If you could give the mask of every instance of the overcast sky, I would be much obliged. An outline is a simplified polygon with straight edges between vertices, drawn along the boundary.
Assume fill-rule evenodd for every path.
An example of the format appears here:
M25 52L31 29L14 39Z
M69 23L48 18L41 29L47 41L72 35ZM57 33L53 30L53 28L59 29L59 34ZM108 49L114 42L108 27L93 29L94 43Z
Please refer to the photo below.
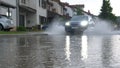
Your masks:
M102 7L102 1L104 0L60 0L63 2L68 2L70 4L84 4L85 6L84 10L86 11L90 10L91 13L97 15L100 13L101 5ZM120 16L120 0L110 0L112 8L113 8L113 12L115 15Z

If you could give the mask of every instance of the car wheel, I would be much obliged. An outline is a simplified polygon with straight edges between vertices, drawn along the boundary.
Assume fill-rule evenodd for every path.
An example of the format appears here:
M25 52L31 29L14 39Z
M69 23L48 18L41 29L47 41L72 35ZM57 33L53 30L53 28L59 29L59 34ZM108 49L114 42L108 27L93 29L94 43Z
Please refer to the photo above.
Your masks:
M0 31L4 30L3 29L3 27L0 23Z

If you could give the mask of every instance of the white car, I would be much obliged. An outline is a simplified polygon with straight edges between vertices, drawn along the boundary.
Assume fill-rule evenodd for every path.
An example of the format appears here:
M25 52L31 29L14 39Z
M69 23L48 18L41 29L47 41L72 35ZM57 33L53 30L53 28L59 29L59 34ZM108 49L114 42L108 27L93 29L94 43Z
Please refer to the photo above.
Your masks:
M11 29L15 26L14 25L13 21L6 16L0 15L0 31L5 30L9 31Z

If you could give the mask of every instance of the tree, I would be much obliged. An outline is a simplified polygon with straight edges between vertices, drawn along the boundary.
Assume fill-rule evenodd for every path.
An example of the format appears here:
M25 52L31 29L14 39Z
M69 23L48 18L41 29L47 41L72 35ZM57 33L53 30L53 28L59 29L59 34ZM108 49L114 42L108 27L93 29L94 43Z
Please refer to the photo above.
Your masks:
M109 20L114 21L116 21L117 17L112 13L113 8L110 6L110 0L103 0L103 4L101 9L101 13L99 15L100 18Z
M83 15L83 10L79 8L77 8L77 12L76 10L77 15Z

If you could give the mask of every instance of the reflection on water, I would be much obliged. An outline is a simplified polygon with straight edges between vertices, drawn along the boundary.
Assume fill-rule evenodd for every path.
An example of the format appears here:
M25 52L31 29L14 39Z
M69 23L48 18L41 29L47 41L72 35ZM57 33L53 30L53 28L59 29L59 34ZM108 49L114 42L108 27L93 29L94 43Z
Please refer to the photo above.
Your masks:
M16 43L16 38L6 37L8 38L0 37L0 68L8 68L13 67L13 66L16 61L16 55L15 57L16 53L16 45L15 47Z
M87 36L83 35L85 36L82 36L82 40L81 45L82 43L81 48L81 54L82 58L80 59L84 60L87 59L88 55L88 51L87 53L88 49L88 40Z
M65 52L66 58L68 61L72 61L70 59L70 53L71 55L70 48L70 36L66 36L66 43L65 50L66 54Z
M87 36L83 35L85 36L71 36L67 35L66 38L65 52L66 58L69 62L70 67L69 65L68 68L70 68L72 65L72 68L74 68L85 67L85 63L83 62L86 58L87 60L87 48L88 44L86 43L88 43Z
M111 36L85 36L87 35L79 36L80 35L74 36L68 36L70 35L64 36L59 36L53 35L55 36L49 35L42 35L38 36L22 36L4 37L0 37L0 68L120 68L120 52L119 54L120 48L120 37L119 35Z
M120 50L120 36L118 35L114 35L116 36L112 36L111 40L111 44L112 48L111 49L112 53L111 57L112 55L112 59L111 66L114 67L119 68L120 66L120 52L119 54Z
M111 42L112 42L110 38L106 37L107 38L103 38L103 43L102 48L101 52L102 50L102 56L101 54L102 58L102 61L103 67L108 68L112 68L111 65L113 52L112 54L112 47Z
M21 67L26 68L32 68L36 66L36 64L34 63L38 62L36 58L37 57L36 54L36 50L33 49L36 49L36 44L39 44L37 42L37 38L35 37L20 37L18 38L17 39L17 43L16 48L17 46L16 59L16 63L17 67L15 68L23 68Z

